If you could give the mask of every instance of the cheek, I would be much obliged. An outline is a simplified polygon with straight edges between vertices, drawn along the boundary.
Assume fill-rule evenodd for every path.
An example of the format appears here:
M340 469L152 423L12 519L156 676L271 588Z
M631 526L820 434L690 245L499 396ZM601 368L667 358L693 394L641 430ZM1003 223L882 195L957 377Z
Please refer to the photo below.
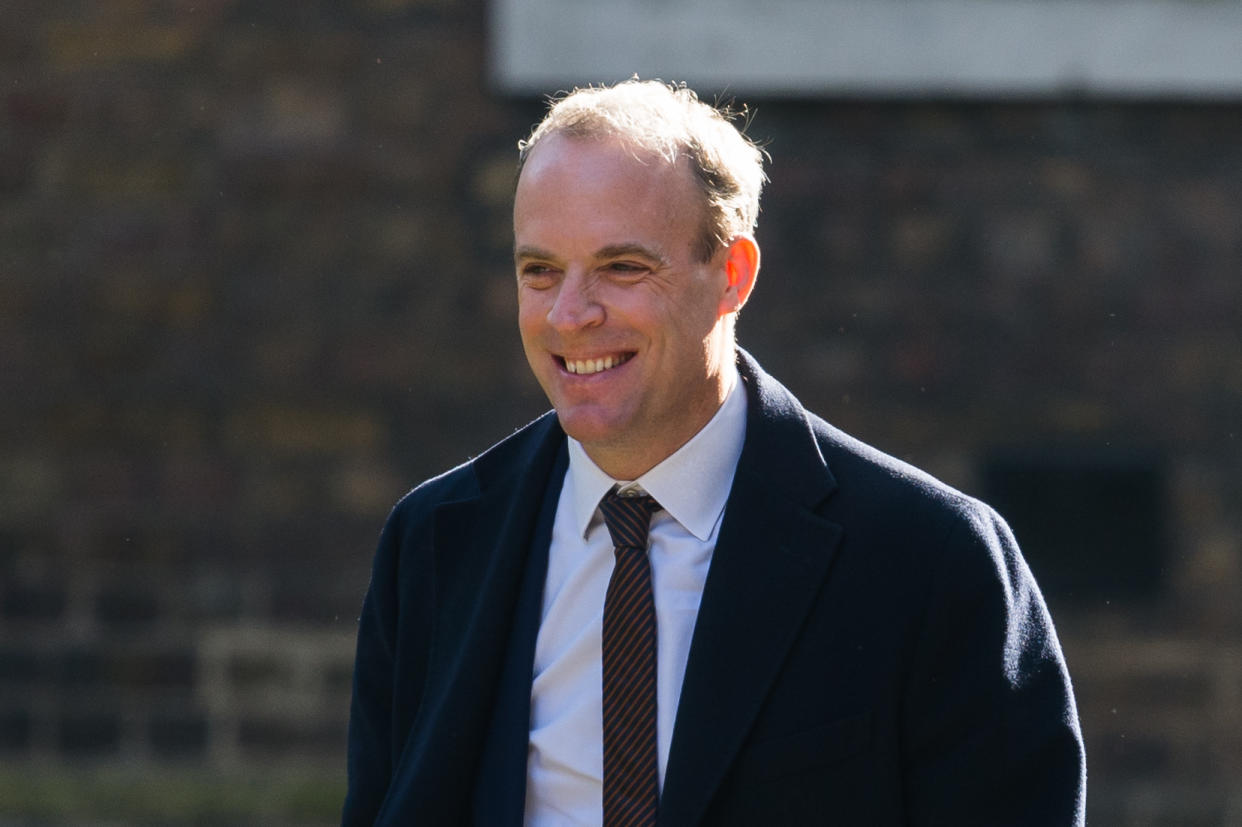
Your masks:
M517 319L520 331L525 335L527 331L535 329L546 316L546 311L542 308L541 295L525 295L519 294Z
M714 304L704 300L702 296L694 296L676 304L670 304L658 319L653 319L657 324L669 346L692 351L700 349L715 327L717 320L716 308Z

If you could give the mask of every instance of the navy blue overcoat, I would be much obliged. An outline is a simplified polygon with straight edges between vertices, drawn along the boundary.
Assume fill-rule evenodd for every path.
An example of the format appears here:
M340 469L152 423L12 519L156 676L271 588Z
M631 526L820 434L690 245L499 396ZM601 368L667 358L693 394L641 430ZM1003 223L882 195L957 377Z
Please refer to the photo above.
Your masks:
M840 432L807 410L741 350L738 363L749 400L746 438L705 587L681 695L659 811L659 825L907 825L1059 827L1084 823L1085 751L1066 668L1046 606L1005 522L987 506ZM475 459L414 489L394 509L381 537L360 621L349 738L346 825L518 825L522 822L531 666L551 515L565 464L565 436L549 413Z

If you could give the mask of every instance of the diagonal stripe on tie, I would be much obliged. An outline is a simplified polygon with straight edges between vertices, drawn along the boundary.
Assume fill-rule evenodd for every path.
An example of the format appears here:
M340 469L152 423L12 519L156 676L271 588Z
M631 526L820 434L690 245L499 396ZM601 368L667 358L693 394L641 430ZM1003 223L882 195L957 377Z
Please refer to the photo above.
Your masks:
M650 518L660 507L652 497L622 497L610 491L599 505L617 552L605 599L602 647L603 685L603 806L605 827L652 827L655 823L659 797L656 722L656 677L657 631L647 541Z

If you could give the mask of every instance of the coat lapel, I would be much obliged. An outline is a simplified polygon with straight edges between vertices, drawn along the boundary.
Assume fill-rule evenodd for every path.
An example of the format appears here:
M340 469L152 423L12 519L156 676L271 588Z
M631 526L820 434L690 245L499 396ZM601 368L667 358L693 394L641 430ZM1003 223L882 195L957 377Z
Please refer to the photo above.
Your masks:
M544 431L515 447L478 458L475 466L480 492L477 497L441 505L435 513L434 543L435 619L426 689L392 789L404 790L401 798L422 818L434 813L438 823L457 823L466 819L471 789L478 769L481 745L487 737L534 530L551 473L564 444L563 434L552 417L534 426Z
M563 443L548 479L527 555L523 580L515 611L507 632L509 638L494 703L490 730L484 742L473 797L473 823L490 827L521 827L524 812L534 656L540 619L551 535L568 461L568 454Z
M660 821L670 824L693 824L699 820L744 741L825 578L842 531L841 527L818 516L813 509L831 494L835 483L823 460L802 409L789 392L765 374L744 352L739 362L749 401L747 436L705 586L680 699L660 809Z

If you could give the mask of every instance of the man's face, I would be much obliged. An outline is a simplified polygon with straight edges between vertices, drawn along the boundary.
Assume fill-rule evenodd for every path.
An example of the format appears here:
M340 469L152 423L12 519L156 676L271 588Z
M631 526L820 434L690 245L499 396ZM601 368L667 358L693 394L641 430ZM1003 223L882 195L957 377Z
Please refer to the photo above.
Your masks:
M582 442L592 459L614 478L634 479L681 446L713 416L727 390L725 370L734 357L731 328L725 322L732 308L725 250L704 263L694 254L706 211L686 163L671 167L659 158L635 155L617 140L572 138L554 133L533 149L523 169L515 195L514 222L520 332L530 367L556 410L565 432Z

